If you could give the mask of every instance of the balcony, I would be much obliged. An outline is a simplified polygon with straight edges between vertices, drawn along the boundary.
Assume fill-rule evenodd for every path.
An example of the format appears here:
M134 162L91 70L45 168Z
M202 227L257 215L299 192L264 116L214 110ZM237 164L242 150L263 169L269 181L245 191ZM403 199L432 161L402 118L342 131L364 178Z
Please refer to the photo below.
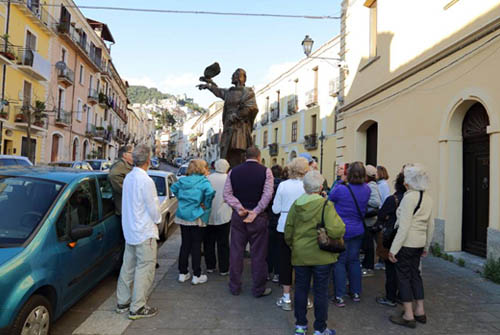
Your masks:
M96 127L96 131L95 133L94 140L101 142L103 142L107 141L108 137L108 133L107 130L102 127Z
M287 102L287 111L288 115L292 115L296 113L298 109L298 97L295 95L291 95L293 96L290 96Z
M33 78L38 81L48 81L50 78L51 66L50 62L34 51L29 49L24 49L22 57L18 57L18 69L22 71Z
M47 10L40 5L40 1L30 0L11 0L11 4L19 8L21 12L30 17L37 26L47 33L52 34L53 32L52 28L53 28L57 21L49 14Z
M339 93L340 89L340 83L339 78L337 78L335 79L330 81L329 84L329 95L333 97L337 97Z
M69 127L71 124L71 112L65 111L62 109L58 109L60 110L56 110L55 121L55 125L61 127Z
M261 115L261 119L260 122L262 126L266 125L269 121L269 114L270 113L266 112Z
M58 70L58 83L66 87L66 88L73 85L75 76L74 71L73 71L67 67L63 68L65 69Z
M101 92L98 94L98 98L99 106L105 109L110 108L111 106L108 99L107 95Z
M311 135L307 135L304 137L305 141L304 146L306 150L316 150L318 147L318 139L317 134L309 134Z
M94 68L95 72L96 71L102 72L102 59L98 55L94 49L92 49L86 38L82 33L82 30L75 28L73 24L68 21L61 21L55 24L58 34L64 39L68 42L76 46L79 51L81 55L83 55Z
M3 106L3 107L0 111L0 120L9 120L10 110L10 106Z
M306 106L310 108L316 106L318 103L318 94L317 89L313 89L307 92L306 93Z
M279 120L280 113L279 112L279 104L277 103L273 103L271 106L270 110L271 116L271 122L275 122L275 121Z
M112 72L110 63L108 62L107 64L103 64L101 70L101 76L106 79L112 79Z
M26 129L29 127L31 132L46 132L48 128L48 123L45 115L41 113L35 116L35 112L32 107L15 106L15 118L14 122L16 127ZM31 123L27 122L29 117L31 117ZM25 109L28 108L28 110Z
M91 138L92 138L97 135L97 130L95 125L88 123L86 129L85 136Z
M97 104L99 100L99 96L97 90L93 89L89 89L88 98L88 102L92 105L93 105Z
M279 152L279 148L278 143L271 143L273 144L269 144L269 153L271 157L277 156Z
M8 40L4 37L0 37L0 65L15 65L19 56L23 49L21 47L15 46L8 42Z

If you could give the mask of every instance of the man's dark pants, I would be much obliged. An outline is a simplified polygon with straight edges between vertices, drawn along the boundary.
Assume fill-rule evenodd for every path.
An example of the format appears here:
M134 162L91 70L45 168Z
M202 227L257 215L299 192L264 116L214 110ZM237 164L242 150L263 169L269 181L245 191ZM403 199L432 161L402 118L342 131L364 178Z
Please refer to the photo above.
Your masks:
M219 273L224 273L228 272L229 266L229 244L230 222L220 225L206 225L203 245L205 261L207 269L215 269L218 262ZM216 256L216 243L217 245L217 259Z
M237 295L241 292L242 283L241 278L243 271L244 252L246 244L250 242L251 266L253 283L252 294L257 297L262 295L266 287L267 271L267 264L266 260L268 245L268 220L266 212L259 214L252 223L244 223L242 218L238 215L236 211L233 211L231 222L230 261L230 275L229 288L232 294Z

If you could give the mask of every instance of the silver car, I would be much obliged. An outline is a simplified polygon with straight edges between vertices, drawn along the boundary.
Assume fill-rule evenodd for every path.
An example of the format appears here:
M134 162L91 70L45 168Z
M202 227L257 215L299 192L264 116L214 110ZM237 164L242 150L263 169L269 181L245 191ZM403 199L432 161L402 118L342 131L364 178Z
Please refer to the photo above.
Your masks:
M173 224L178 205L178 201L177 199L170 190L170 186L178 180L173 173L164 171L154 170L148 170L148 175L152 178L155 183L160 203L160 208L162 216L162 220L158 227L159 229L159 235L161 240L166 240L168 236L168 229Z

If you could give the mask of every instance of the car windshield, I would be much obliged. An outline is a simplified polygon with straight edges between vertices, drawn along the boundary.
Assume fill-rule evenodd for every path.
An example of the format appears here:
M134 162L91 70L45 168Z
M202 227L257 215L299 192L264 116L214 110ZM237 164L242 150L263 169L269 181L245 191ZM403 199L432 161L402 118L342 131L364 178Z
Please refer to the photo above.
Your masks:
M177 175L186 175L187 169L187 167L185 166L181 167L180 167L178 171Z
M100 161L88 161L88 162L91 166L94 169L92 170L97 170L98 172L101 168L101 166L102 162Z
M30 164L26 161L21 159L7 158L4 158L0 159L0 166L30 166Z
M0 211L1 215L0 226L0 246L12 246L19 245L25 242L43 218L63 187L63 185L58 183L23 177L0 176Z
M150 176L153 180L155 183L157 194L159 197L162 196L166 196L166 187L165 178L160 176Z

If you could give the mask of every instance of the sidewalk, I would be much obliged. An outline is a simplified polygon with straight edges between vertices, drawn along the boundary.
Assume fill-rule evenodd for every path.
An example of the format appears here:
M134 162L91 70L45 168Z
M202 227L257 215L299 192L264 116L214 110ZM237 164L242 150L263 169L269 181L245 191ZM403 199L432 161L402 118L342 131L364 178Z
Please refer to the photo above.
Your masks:
M355 304L349 300L342 310L330 304L329 315L329 326L335 328L338 334L368 335L381 334L432 334L440 335L451 334L500 334L500 286L486 281L471 271L440 259L430 257L425 260L423 265L428 324L417 326L417 330L408 329L393 325L387 319L397 309L381 306L375 303L375 298L383 289L384 282L383 271L377 271L376 276L364 279L363 284L364 291L361 303ZM228 292L227 277L222 277L217 274L210 274L208 283L197 286L186 283L181 284L177 282L177 263L171 265L166 274L153 291L149 301L150 306L159 307L159 315L154 318L134 321L129 325L124 334L137 335L217 334L246 335L255 334L264 335L293 334L294 320L293 312L285 312L275 307L275 301L280 295L279 285L268 283L274 289L271 296L255 299L251 294L250 260L246 260L243 291L240 296L233 296ZM174 235L165 249L169 259L175 258L178 251L178 236ZM312 310L308 315L310 327L314 319Z

